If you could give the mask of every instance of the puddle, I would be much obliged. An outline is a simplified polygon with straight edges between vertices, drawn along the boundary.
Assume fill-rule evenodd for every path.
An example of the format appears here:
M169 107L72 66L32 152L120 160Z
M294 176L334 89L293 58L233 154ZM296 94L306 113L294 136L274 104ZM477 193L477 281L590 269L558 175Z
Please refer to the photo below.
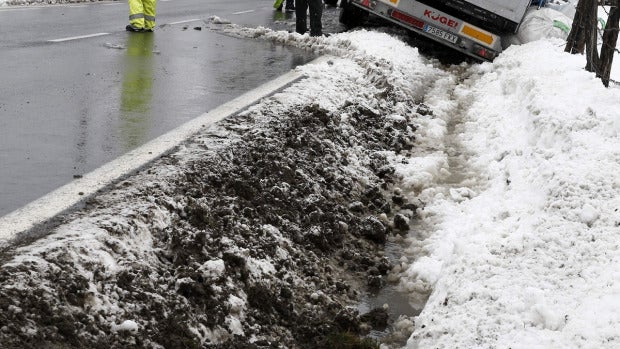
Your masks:
M387 312L389 317L388 326L384 331L370 330L368 337L375 339L390 348L399 348L405 345L411 331L402 331L402 328L396 329L403 326L398 322L404 318L412 318L416 316L421 312L422 308L413 306L409 299L409 294L400 288L398 282L387 282L386 285L375 293L370 292L363 295L357 306L358 311L363 314L377 308L387 308ZM400 263L400 259L404 254L404 246L402 242L396 242L388 241L385 246L385 256L389 259L392 264L396 265Z

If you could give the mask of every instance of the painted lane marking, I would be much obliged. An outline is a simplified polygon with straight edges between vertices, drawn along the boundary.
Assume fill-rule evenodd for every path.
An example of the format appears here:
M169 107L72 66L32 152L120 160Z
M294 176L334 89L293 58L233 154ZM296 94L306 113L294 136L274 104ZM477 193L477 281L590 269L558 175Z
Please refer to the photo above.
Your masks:
M109 33L94 33L96 34L91 34L79 36L70 37L57 39L48 40L48 42L58 43L61 42L76 40L107 35L111 34ZM200 21L200 19L191 19L187 20L168 23L170 25L180 24L185 23Z
M94 37L100 36L109 35L109 33L94 33L96 34L92 34L80 36L71 37L63 38L58 39L48 40L48 42L52 42L56 43L61 42L75 40Z
M255 10L248 10L246 11L242 11L233 13L231 14L236 15L248 13L255 12Z
M263 98L267 97L303 78L303 73L293 70L256 88L220 106L193 119L104 165L91 172L8 214L0 217L0 249L4 248L31 230L40 225L50 221L62 213L67 212L119 179L137 172L163 155L172 151L186 140L195 135L208 126L248 108L258 102ZM308 64L322 64L333 58L329 56L321 56Z
M87 7L91 5L112 6L123 5L123 3L101 3L103 4L91 3L93 4L75 5L64 5L60 4L54 5L40 5L36 6L36 5L31 6L29 5L25 7L15 7L9 6L6 8L0 8L0 12L19 11L39 10L46 8L50 9L59 8L61 9L66 8L74 8ZM164 0L159 0L162 1Z
M187 23L191 22L200 21L200 19L192 19L188 20L180 21L168 23L168 25L172 25L179 24Z
M12 8L0 9L0 12L19 11L35 10L39 10L45 8L43 7L29 7L27 8Z

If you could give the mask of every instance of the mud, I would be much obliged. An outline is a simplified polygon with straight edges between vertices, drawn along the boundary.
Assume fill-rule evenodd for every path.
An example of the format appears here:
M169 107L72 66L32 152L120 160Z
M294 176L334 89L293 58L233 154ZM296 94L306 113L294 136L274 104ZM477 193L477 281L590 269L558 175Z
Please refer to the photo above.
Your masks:
M355 306L364 292L382 288L392 267L382 248L389 237L406 231L415 207L395 187L394 169L385 154L404 154L412 149L416 135L409 116L403 119L386 117L396 101L388 88L382 90L380 107L371 109L351 101L336 114L311 104L274 116L250 111L225 121L189 142L183 148L118 184L115 188L90 200L84 209L67 217L68 227L62 226L37 243L10 252L14 257L0 269L0 348L328 348L340 332L362 337L372 330L383 331L389 326L388 309L378 308L361 315Z

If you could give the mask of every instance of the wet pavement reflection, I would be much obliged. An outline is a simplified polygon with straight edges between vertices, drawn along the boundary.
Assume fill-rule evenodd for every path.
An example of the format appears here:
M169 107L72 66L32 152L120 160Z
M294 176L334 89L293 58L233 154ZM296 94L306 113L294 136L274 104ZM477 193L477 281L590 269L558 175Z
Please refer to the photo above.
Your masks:
M153 64L152 60L154 40L154 33L144 33L136 35L128 35L126 42L126 53L124 58L122 86L121 90L119 114L120 122L119 133L120 131L121 150L128 151L144 143L148 139L145 131L149 129L152 117L151 113L153 74Z

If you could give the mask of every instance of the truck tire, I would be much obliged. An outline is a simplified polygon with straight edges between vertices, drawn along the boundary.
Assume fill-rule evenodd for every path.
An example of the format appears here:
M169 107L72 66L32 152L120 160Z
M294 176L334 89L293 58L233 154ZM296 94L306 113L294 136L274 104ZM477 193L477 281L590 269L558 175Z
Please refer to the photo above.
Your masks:
M351 29L361 25L367 19L368 13L349 3L347 3L341 10L339 18L340 23L342 23L347 29Z

